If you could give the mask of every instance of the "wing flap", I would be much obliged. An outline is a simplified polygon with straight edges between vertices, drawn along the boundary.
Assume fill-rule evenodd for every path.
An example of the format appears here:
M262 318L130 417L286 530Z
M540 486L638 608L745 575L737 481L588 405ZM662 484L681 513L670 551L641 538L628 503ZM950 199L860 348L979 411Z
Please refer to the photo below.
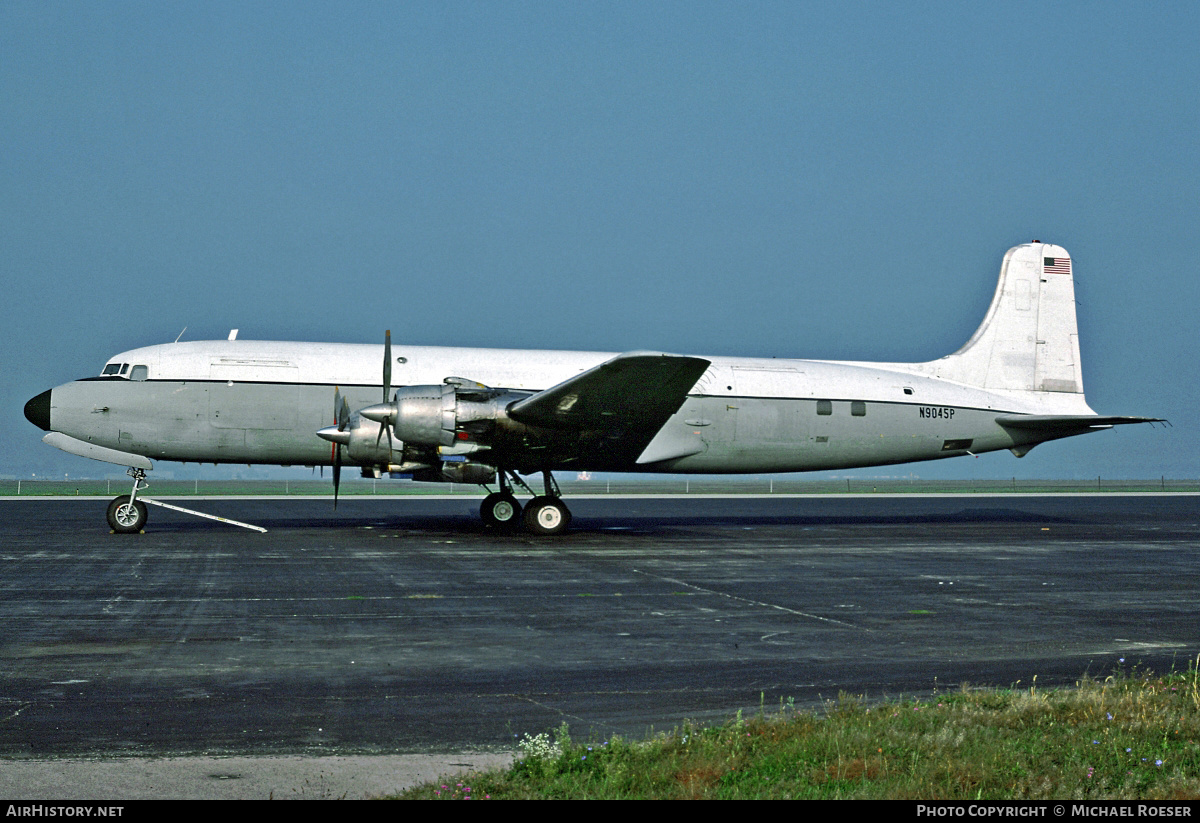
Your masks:
M685 431L673 430L663 427L636 460L637 465L653 464L695 455L706 451L708 445L697 434L689 429Z

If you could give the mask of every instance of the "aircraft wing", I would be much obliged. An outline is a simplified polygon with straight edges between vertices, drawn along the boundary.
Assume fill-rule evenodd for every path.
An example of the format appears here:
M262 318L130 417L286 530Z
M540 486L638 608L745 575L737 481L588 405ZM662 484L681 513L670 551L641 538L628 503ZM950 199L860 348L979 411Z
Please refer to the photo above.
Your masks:
M508 408L509 417L519 422L546 428L580 432L579 454L605 454L612 457L624 456L631 460L639 454L683 403L689 391L711 364L707 359L652 352L628 352L616 357L548 389L516 402Z
M1156 418L1129 416L1063 415L1004 415L996 418L996 422L1007 428L1032 430L1043 433L1065 436L1091 430L1110 428L1114 425L1166 422L1164 419Z

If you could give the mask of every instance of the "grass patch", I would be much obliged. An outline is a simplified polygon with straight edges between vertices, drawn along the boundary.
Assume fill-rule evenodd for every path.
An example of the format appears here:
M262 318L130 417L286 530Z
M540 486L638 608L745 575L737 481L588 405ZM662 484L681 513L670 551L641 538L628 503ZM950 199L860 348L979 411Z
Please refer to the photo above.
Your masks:
M398 795L398 799L546 799L587 798L728 799L749 798L1010 800L1045 799L1134 799L1175 800L1200 798L1200 685L1195 662L1183 673L1118 672L1103 680L1081 679L1074 688L986 690L968 688L922 700L871 703L845 694L814 712L784 707L745 719L740 714L720 727L701 728L690 724L642 742L616 738L582 743L572 740L566 724L553 733L525 737L513 767L425 784Z

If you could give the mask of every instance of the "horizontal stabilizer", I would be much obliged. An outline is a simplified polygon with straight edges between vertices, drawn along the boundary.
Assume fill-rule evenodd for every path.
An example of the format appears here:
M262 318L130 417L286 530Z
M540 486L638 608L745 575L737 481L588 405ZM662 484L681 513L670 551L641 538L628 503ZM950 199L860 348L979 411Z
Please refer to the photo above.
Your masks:
M1049 434L1066 435L1073 433L1081 433L1091 430L1110 428L1117 425L1147 423L1168 422L1163 419L1157 418L1130 416L1064 415L1005 415L996 418L996 422L1009 429L1032 430Z

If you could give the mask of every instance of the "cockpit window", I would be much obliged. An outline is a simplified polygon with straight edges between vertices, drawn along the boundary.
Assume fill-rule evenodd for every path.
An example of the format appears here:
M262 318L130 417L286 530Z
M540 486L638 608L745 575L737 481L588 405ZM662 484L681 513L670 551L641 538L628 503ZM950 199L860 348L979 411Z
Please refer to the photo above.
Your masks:
M115 376L126 373L129 364L112 363L108 363L104 368L102 372L102 376Z

